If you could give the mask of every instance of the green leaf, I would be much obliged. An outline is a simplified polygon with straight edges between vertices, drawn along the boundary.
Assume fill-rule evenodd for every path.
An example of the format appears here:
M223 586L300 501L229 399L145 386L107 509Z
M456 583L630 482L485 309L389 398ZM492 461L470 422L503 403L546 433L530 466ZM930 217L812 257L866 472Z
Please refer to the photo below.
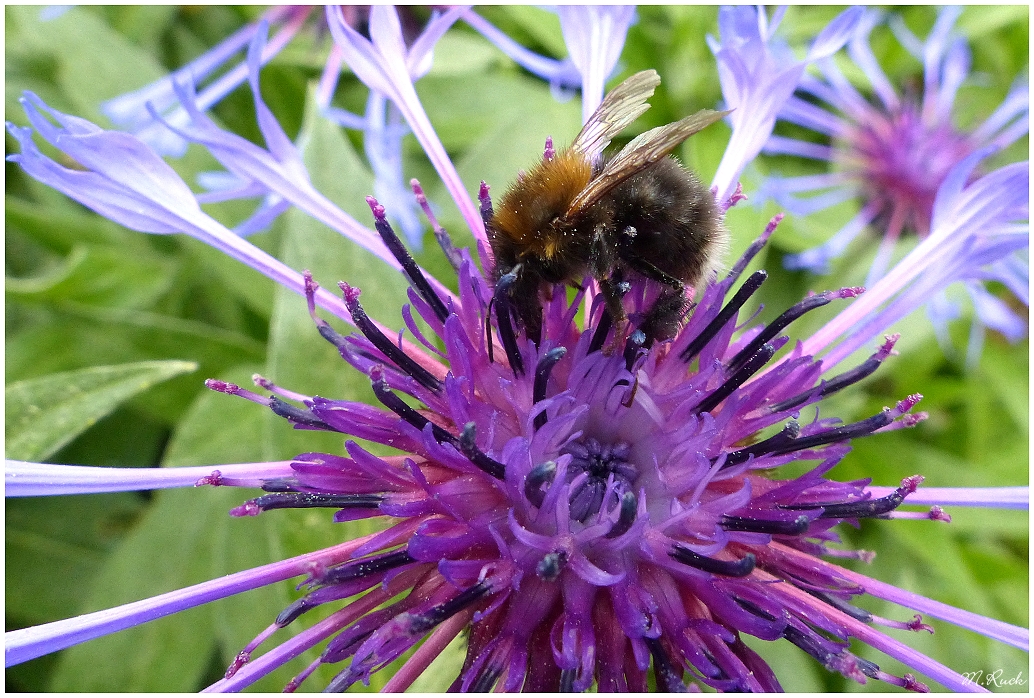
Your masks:
M16 331L9 330L6 343L6 376L8 382L91 366L159 359L175 359L193 361L198 364L200 376L184 376L171 380L162 390L136 402L136 407L166 421L177 419L203 387L202 378L221 377L226 368L242 361L260 361L265 353L263 344L243 335L199 322L141 311L65 305L61 309L39 314Z
M120 404L156 384L178 375L196 370L196 364L182 361L149 361L140 363L97 367L46 376L42 378L17 382L7 386L5 396L6 413L5 420L6 452L7 459L38 460L46 458Z
M992 536L973 534L988 517L987 510L954 508L951 515L963 524L962 528L933 521L892 520L863 522L860 534L850 534L852 546L879 552L871 565L847 560L845 565L865 575L953 606L1019 625L1026 625L1028 616L1025 601L1015 605L1002 604L1004 599L1026 600L1027 568L1026 549L1016 554L991 548ZM894 638L960 672L982 670L986 673L1001 669L1004 676L1015 676L1027 666L1028 657L1026 653L931 617L923 618L935 628L936 634L889 632ZM908 620L912 614L906 609L873 599L864 599L864 607L876 615L897 620ZM858 645L859 655L878 663L885 671L899 675L908 670L868 646ZM1026 515L1014 511L1013 530L1025 523ZM1024 589L1022 595L1016 593L1017 587Z
M148 53L160 55L162 47L162 36L169 28L182 8L172 5L128 5L123 6L96 8L102 12L110 25L117 31L132 42L148 49Z
M150 415L136 408L132 401L122 405L81 434L74 440L51 457L56 463L72 463L92 466L131 467L158 467L172 430L170 424L154 419ZM146 401L146 393L135 400ZM163 389L167 389L169 382Z
M797 647L782 639L775 641L764 641L743 632L740 637L746 645L755 651L773 668L782 687L788 694L801 693L822 693L829 690L829 680L834 677L811 657Z
M6 277L5 292L26 301L42 302L74 301L87 304L133 308L144 308L149 306L169 288L173 280L173 264L155 256L147 257L139 256L127 257L124 250L105 247L76 245L61 265L36 277L22 278Z
M467 651L467 639L465 633L460 633L442 650L426 669L421 673L407 690L408 693L420 694L437 693L447 693L455 680L460 674Z
M980 367L981 378L987 381L986 387L999 400L1009 416L1019 428L1021 433L1029 433L1029 373L1026 368L1029 351L1017 351L1012 347L1006 347L994 337L990 340L985 348ZM1029 348L1029 343L1025 342L1019 345L1020 349Z
M192 266L188 269L195 275L188 281L204 284L207 293L211 295L210 304L225 304L227 292L249 310L259 315L264 319L269 317L272 311L274 282L259 272L230 257L221 251L211 247L200 241L185 237L177 240L184 248L183 254ZM248 240L261 248L260 242L265 235L256 235ZM187 298L188 310L193 299Z
M7 336L5 365L7 381L24 380L62 371L81 369L89 366L138 361L153 358L191 357L188 352L178 350L193 345L201 349L200 353L225 364L225 356L247 352L254 355L256 348L247 345L243 338L228 333L219 338L217 329L186 320L136 311L122 312L96 308L65 308L56 311L28 316L38 321L18 328Z
M1022 28L1027 26L1029 21L1029 6L1021 4L1013 5L971 6L966 8L959 20L957 29L971 41L975 42L1010 25L1015 25Z
M98 610L141 599L204 581L209 577L210 561L207 541L215 516L225 516L228 491L187 489L161 492L139 526L111 558L98 578L86 610ZM51 686L54 691L144 691L180 692L194 690L216 646L209 615L205 608L196 608L71 648L62 655Z
M562 35L559 18L555 13L537 7L521 5L500 6L499 11L505 13L510 21L515 23L546 47L553 56L562 58L568 55L567 48Z
M5 533L5 552L6 566L5 583L6 605L9 618L21 624L37 624L74 616L83 605L92 580L102 565L108 553L138 514L144 501L132 492L112 494L42 498L19 498L6 500Z
M492 44L478 34L451 32L444 35L435 46L433 64L428 76L465 75L470 76L474 74L481 75L499 65L509 61Z
M17 229L32 237L41 244L61 254L69 254L76 245L103 244L118 245L124 254L135 254L151 251L147 236L124 228L102 217L86 212L78 205L66 199L57 199L64 205L49 205L41 206L39 202L32 203L8 194L5 198L5 220L8 230Z
M717 26L717 8L694 5L642 5L636 9L638 21L629 28L622 66L630 73L652 67L661 74L662 83L649 113L665 110L665 96L675 110L666 114L657 124L673 121L702 107L712 107L719 103L720 89L713 57L706 43L705 35L715 33Z
M267 411L258 405L221 394L205 393L192 406L189 412L179 424L167 450L164 465L168 467L255 461L262 460L263 436L267 422ZM215 490L219 500L210 504L212 516L207 534L198 542L210 564L205 578L215 578L287 558L278 542L277 530L284 522L280 512L256 517L233 518L225 514L229 509L260 493L230 488ZM297 595L290 581L215 602L208 607L211 616L212 630L218 642L221 665L228 666L239 651L275 618ZM260 681L257 688L268 691L279 691L302 666L291 665ZM260 366L240 366L226 372L225 379L245 385ZM273 640L281 642L293 635L292 630L285 630ZM213 492L207 488L193 493L198 497L210 496ZM190 647L180 647L181 652L194 654Z

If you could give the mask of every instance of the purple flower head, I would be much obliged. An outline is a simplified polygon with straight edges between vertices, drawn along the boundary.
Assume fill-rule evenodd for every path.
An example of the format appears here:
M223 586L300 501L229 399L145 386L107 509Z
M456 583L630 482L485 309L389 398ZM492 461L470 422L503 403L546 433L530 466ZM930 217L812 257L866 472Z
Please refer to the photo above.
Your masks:
M952 29L962 7L944 8L924 42L916 38L895 15L889 25L903 46L923 64L922 91L899 94L876 60L868 43L871 32L884 21L881 11L868 10L848 43L848 55L869 81L874 97L868 100L845 77L831 58L819 62L821 77L803 75L796 95L788 99L779 116L782 120L811 130L829 141L828 145L772 135L764 151L830 162L833 170L827 174L766 178L761 190L762 199L773 198L788 211L803 216L852 199L858 201L862 210L822 246L785 257L786 267L828 274L830 262L844 254L853 240L865 229L878 229L883 237L868 276L867 285L884 275L903 234L912 233L923 239L930 234L938 192L956 169L965 166L971 156L1006 147L1028 133L1029 96L1025 78L1018 80L1003 103L980 126L964 132L955 125L955 96L970 74L970 54L967 42ZM988 265L969 264L971 273L964 277L977 319L973 331L981 336L986 325L1014 339L1025 334L1023 320L982 289L985 278L1001 278L1008 287L1026 287L1027 272L1020 268L1020 258L1014 256ZM947 347L947 321L961 314L958 305L940 293L927 310ZM975 361L979 339L970 342L969 362Z
M1026 220L1029 216L1029 168L1026 162L1007 165L967 184L973 169L987 153L978 151L957 166L939 189L934 209L931 233L882 279L857 303L807 341L807 349L815 353L826 347L833 336L858 322L848 336L825 357L827 364L841 361L887 327L934 299L950 284L986 274L987 268L1004 267L1025 251L1029 243L1029 227ZM979 355L979 334L971 342L971 354ZM1022 333L1023 325L1003 321L1002 325Z
M410 652L384 689L403 692L454 639L466 634L465 659L455 670L453 690L474 691L674 691L705 686L724 691L780 691L778 667L770 667L745 641L790 643L843 677L925 691L914 670L953 690L973 690L974 682L905 645L894 632L933 632L914 610L1026 648L1027 631L920 597L835 564L835 558L870 559L870 552L844 549L837 528L870 519L909 518L897 508L923 497L920 476L903 471L899 487L874 488L868 479L841 483L830 475L855 439L915 426L925 418L918 394L903 395L865 419L846 423L834 415L830 399L876 372L893 354L898 335L881 336L889 325L959 273L954 245L989 260L1016 251L1026 169L1011 165L974 180L957 168L939 189L927 241L942 242L941 255L905 260L871 289L843 288L810 295L765 324L747 310L768 274L746 271L783 217L777 216L725 275L704 287L670 341L652 337L644 322L667 287L630 270L619 282L627 322L616 322L591 284L570 294L561 283L541 291L541 337L532 342L470 250L454 248L415 180L412 187L457 278L456 294L420 267L399 239L380 200L369 196L373 231L346 216L313 187L297 152L262 101L257 76L264 30L250 44L251 85L265 148L222 130L198 109L190 84L174 83L190 121L172 128L219 159L245 194L299 209L379 256L410 285L398 333L368 315L361 290L342 281L334 294L251 245L202 211L198 197L141 139L56 112L31 94L23 102L33 128L8 127L23 149L11 158L33 176L122 224L147 233L186 233L223 250L304 296L316 330L352 369L367 377L374 404L302 394L255 375L258 391L213 378L207 387L263 405L298 429L345 435L343 452L304 452L288 462L242 463L170 473L134 472L130 483L91 469L8 463L8 496L180 485L261 487L265 492L232 510L233 516L275 515L277 509L332 509L331 522L382 519L378 533L119 608L7 634L8 665L211 600L300 576L302 594L274 617L209 690L238 691L317 645L321 654L285 687L295 691L321 666L335 668L327 690L345 690ZM480 244L493 215L489 186L482 182L474 208L413 90L416 46L405 47L395 11L378 7L371 12L370 39L357 34L333 8L327 17L342 57L370 88L392 101L427 152ZM765 51L770 31L762 13L747 27L735 10L724 15L719 59L740 91L732 137L716 187L723 212L738 199L731 180L761 148L750 122L781 98L772 90L746 89L749 75L800 75L803 61L778 68ZM793 337L791 323L829 304L847 304L838 316L811 336ZM940 503L980 501L981 491L928 497L926 518L947 521ZM64 168L35 148L34 132L74 159L83 170ZM911 609L895 621L863 610L869 596ZM850 11L811 48L816 57L836 49ZM900 677L867 658L869 647L905 665ZM739 38L758 52L745 64L727 53ZM286 628L315 608L328 613L292 635ZM355 332L343 335L320 312L350 323ZM868 346L872 354L843 369L857 348ZM449 11L436 26L442 33L459 14Z
M801 411L872 373L892 352L892 337L863 365L820 382L821 364L798 350L773 364L786 324L813 309L858 293L850 288L809 298L769 325L734 335L739 309L766 279L759 271L734 290L761 240L722 282L710 286L683 331L669 344L651 346L641 333L614 327L597 296L586 328L574 323L581 296L570 302L558 288L544 308L543 335L538 347L488 308L492 289L465 253L460 268L460 298L448 304L413 274L412 305L439 337L421 337L428 349L443 345L434 365L402 351L365 318L358 290L342 284L343 298L363 336L343 337L315 315L311 281L306 285L317 328L353 367L369 375L374 395L388 409L380 412L352 402L295 396L296 405L272 396L269 406L300 428L330 430L402 449L408 456L381 460L349 440L347 457L308 453L291 463L296 475L267 483L270 493L244 504L239 516L285 507L325 506L337 509L336 520L388 515L400 520L348 562L311 574L308 593L279 616L279 627L317 606L371 590L351 607L372 608L374 600L409 588L402 600L380 611L345 613L317 664L351 660L328 688L342 689L369 676L419 641L444 642L469 625L467 660L453 687L464 691L511 690L645 690L650 666L660 687L676 690L686 672L717 689L779 690L778 679L738 637L741 632L768 640L787 639L846 676L921 688L913 677L894 678L846 649L873 618L848 602L865 589L816 556L839 538L830 529L842 521L889 514L922 478L907 478L900 489L881 499L870 497L863 483L840 484L822 477L846 452L849 438L918 423L914 395L864 421L846 425L829 418L800 422ZM643 316L658 293L648 282L636 281L625 297L632 318ZM234 690L269 668L243 664L215 688ZM760 474L797 461L815 461L808 474L786 481ZM377 226L386 239L394 238L380 205L370 200ZM900 657L904 647L887 637L875 644ZM506 340L490 352L485 323ZM945 681L950 671L922 662L921 669ZM217 390L240 395L238 387L214 384ZM394 247L404 268L411 263L403 249ZM767 427L777 432L764 440L754 436Z

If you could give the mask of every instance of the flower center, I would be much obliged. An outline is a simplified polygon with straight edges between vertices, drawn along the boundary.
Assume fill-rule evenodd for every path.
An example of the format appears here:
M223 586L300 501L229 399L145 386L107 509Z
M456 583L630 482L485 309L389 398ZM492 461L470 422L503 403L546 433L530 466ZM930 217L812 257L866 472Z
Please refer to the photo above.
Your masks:
M631 448L627 443L602 444L592 437L566 445L564 452L572 456L568 469L568 481L570 485L570 510L572 519L583 522L600 511L608 492L608 486L615 497L620 499L624 492L633 490L633 483L638 474L634 465L628 461Z
M867 200L879 203L879 217L893 223L898 230L908 229L923 237L929 232L930 218L937 191L950 170L973 150L969 140L947 122L925 120L916 104L904 103L898 112L887 114L874 113L869 121L852 129L840 151L840 162L856 177Z

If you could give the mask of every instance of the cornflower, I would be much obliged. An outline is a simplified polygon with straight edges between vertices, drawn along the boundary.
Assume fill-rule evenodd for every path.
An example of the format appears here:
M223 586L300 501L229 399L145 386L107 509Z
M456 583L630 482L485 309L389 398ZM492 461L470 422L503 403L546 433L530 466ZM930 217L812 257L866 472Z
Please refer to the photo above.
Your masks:
M565 60L557 60L540 56L526 49L470 9L465 13L464 20L516 62L530 72L549 81L555 94L562 95L564 91L578 86L582 92L582 114L584 122L596 110L603 98L604 84L615 68L629 28L635 21L635 8L630 6L563 5L556 8L564 38L570 54Z
M282 51L308 23L322 33L327 32L325 23L313 20L313 6L277 6L265 12L257 21L250 23L193 61L149 85L105 102L101 110L118 127L136 135L162 155L182 157L188 144L172 127L180 128L189 123L189 115L177 96L177 84L189 82L199 89L203 80L208 82L198 94L194 104L201 112L212 108L248 78L250 64L246 60L226 68L226 64L248 47L257 33L276 27L278 32L263 47L261 62L266 64ZM344 127L362 132L365 154L375 176L375 195L388 204L391 217L402 230L411 246L421 249L423 228L417 217L419 208L408 192L402 170L402 139L409 133L396 106L384 93L372 88L364 114L357 114L332 105L343 62L342 49L335 43L328 52L315 95L323 116ZM456 9L443 14L436 12L422 33L405 52L406 69L415 82L430 69L434 44L463 11ZM267 229L291 204L271 194L249 219L234 228L239 235L247 236ZM207 173L199 182L210 191L204 200L210 202L239 198L246 193L246 184L225 173ZM367 12L360 7L342 7L342 26L351 31L365 21ZM223 67L223 72L216 77L211 77Z
M889 26L903 47L923 65L922 90L898 92L870 50L870 34L885 21L885 12L868 9L847 45L848 56L869 82L873 96L867 99L841 72L831 57L818 62L822 77L803 74L796 94L785 102L778 118L813 132L821 139L818 143L774 134L768 140L763 151L828 162L832 170L827 173L788 177L768 176L761 185L760 200L772 198L789 213L806 215L849 201L856 201L861 210L821 246L784 257L784 266L828 275L832 261L843 256L852 242L866 229L882 235L865 283L868 287L885 274L904 234L911 233L922 239L930 235L933 210L940 187L957 165L981 152L981 159L1011 145L1028 133L1029 94L1026 76L1018 79L1003 102L980 124L964 130L956 124L955 96L969 78L971 57L966 40L952 29L963 8L956 6L941 9L929 35L922 42L907 28L899 15L891 15ZM1026 305L1028 300L1029 267L1025 252L1018 252L991 265L972 263L955 275L972 303L975 319L970 332L967 361L971 368L980 354L986 327L997 331L1014 342L1026 335L1026 321L984 287L987 280L1001 283ZM950 348L947 323L961 315L961 305L941 290L926 307L942 345Z
M263 26L279 28L273 40L265 44L261 60L264 65L280 52L298 33L312 14L312 7L277 6L266 11L258 21L248 24L202 55L161 79L143 87L110 100L101 105L102 112L117 126L136 135L160 154L179 157L185 154L188 143L164 124L182 126L189 122L189 117L177 98L175 87L177 83L188 82L198 87L226 65L236 55L247 48ZM232 66L210 81L199 94L195 104L202 110L207 110L219 102L247 79L249 70L247 61Z
M259 487L267 491L231 512L242 517L282 508L332 508L335 522L390 516L388 528L362 538L98 614L7 634L7 665L201 603L302 575L307 591L248 645L212 690L238 690L326 640L321 655L287 685L292 691L321 666L349 660L326 687L338 691L364 680L420 644L384 688L404 691L461 632L468 630L466 657L452 687L461 690L685 690L688 682L725 690L779 691L778 675L742 638L789 641L829 669L863 683L873 678L913 690L926 689L911 672L897 677L849 651L850 640L859 640L956 691L978 688L973 682L878 629L932 631L918 615L900 621L874 616L854 603L865 596L882 599L1025 648L1028 631L905 592L830 562L829 558L868 558L867 552L840 549L836 526L869 518L947 518L941 504L1023 504L1027 493L978 490L916 491L922 477L910 474L890 489L826 479L855 438L915 426L925 415L912 411L922 396L908 395L869 418L847 424L817 413L823 401L869 376L892 355L897 336L878 337L939 280L930 271L978 248L989 257L1009 253L1022 235L1015 224L1027 215L1027 167L1013 164L970 182L971 165L953 171L940 190L927 243L817 332L788 348L787 325L813 309L858 296L862 289L846 288L809 296L766 325L739 314L767 279L763 270L743 276L780 221L778 215L722 278L704 288L676 338L656 343L634 327L658 296L654 281L628 278L624 302L632 325L614 325L597 295L581 323L577 320L586 289L572 295L558 285L544 303L541 340L532 343L513 322L489 272L440 228L416 182L414 192L459 280L457 294L417 265L388 222L385 208L370 196L373 232L347 216L312 187L298 154L262 100L258 80L265 31L259 31L249 49L250 84L267 150L222 130L204 115L189 84L175 87L191 123L171 129L204 147L252 190L272 192L402 271L411 288L402 315L411 340L368 317L359 290L341 281L339 297L245 241L200 210L198 198L160 157L137 138L58 112L30 93L22 100L32 128L7 127L23 150L12 158L32 176L126 226L154 234L181 232L205 241L304 296L316 329L352 367L366 375L381 409L359 402L299 394L259 376L255 381L269 396L216 379L208 387L264 405L297 428L337 433L395 449L400 455L380 457L350 438L342 453L306 453L286 462L129 471L8 462L7 496L203 485ZM328 11L329 26L349 65L363 81L391 96L451 190L461 186L417 99L404 64L405 47L395 12L379 6L371 12L371 40L348 32L335 8ZM736 127L715 186L723 211L739 198L732 185L760 146L755 131ZM486 260L493 199L482 182L477 206L459 189L457 204ZM770 123L781 83L759 83L728 105ZM329 603L336 611L256 658L256 650L304 614ZM816 39L810 58L836 49L855 15L847 14ZM34 132L84 168L64 168L36 149ZM721 40L732 46L754 29L723 23ZM875 353L847 369L840 365L876 339ZM343 336L323 318L327 312L359 332ZM906 501L931 507L927 515L896 511ZM802 475L780 480L778 469L806 464Z

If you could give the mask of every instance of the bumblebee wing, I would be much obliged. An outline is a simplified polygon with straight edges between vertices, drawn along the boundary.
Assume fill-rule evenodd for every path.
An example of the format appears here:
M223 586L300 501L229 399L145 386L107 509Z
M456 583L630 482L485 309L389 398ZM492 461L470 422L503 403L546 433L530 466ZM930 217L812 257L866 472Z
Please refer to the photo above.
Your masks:
M600 174L592 179L586 188L579 193L568 207L565 216L569 218L577 216L577 212L596 201L619 184L665 157L677 146L691 136L726 116L730 111L701 110L676 122L652 129L636 137L612 159L606 163Z
M597 110L592 114L571 145L571 149L584 155L591 160L601 153L614 137L649 108L646 102L660 83L660 78L655 70L646 70L632 75L608 93Z

